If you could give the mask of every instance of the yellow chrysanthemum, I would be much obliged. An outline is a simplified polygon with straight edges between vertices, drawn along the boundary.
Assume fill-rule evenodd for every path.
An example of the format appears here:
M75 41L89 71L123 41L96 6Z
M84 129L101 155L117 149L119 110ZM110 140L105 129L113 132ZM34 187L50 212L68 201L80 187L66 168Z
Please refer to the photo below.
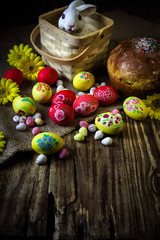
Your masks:
M152 96L147 96L147 99L142 101L146 104L146 105L148 109L148 114L151 119L154 119L152 118L159 120L160 120L160 94L155 94L157 93L153 94Z
M15 67L17 67L23 56L25 56L25 55L30 53L32 50L33 49L28 46L30 45L25 45L25 47L23 43L22 42L19 46L15 45L14 45L13 49L8 50L10 51L10 54L8 54L8 60L6 60L10 63L9 64Z
M26 55L23 57L22 58L20 62L19 61L18 69L21 70L24 76L24 78L28 79L29 80L33 80L33 81L37 80L37 76L40 70L44 68L45 63L44 62L40 56L37 56L37 54L31 53L27 55Z
M18 96L19 94L17 93L21 90L19 90L19 86L15 81L14 83L11 79L7 79L3 78L0 81L0 104L5 104L9 101L11 101L12 102L14 98Z
M4 150L4 149L6 142L4 139L3 131L1 131L0 134L0 152L1 154Z

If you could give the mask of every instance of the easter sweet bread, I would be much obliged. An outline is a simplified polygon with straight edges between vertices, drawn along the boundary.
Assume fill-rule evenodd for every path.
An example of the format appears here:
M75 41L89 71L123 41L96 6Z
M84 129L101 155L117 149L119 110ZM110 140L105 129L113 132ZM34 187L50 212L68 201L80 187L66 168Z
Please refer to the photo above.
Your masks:
M107 66L109 78L112 85L118 91L120 95L126 97L131 96L144 97L152 93L160 90L160 42L152 37L145 37L141 38L133 38L122 42L115 48L111 52L107 62Z

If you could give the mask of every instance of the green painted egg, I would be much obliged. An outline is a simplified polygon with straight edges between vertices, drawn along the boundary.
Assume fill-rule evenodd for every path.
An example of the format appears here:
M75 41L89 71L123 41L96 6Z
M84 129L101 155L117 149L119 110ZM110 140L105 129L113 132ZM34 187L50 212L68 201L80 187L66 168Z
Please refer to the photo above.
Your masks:
M31 98L26 96L20 96L16 97L13 101L12 105L13 107L13 111L14 109L15 113L21 116L26 116L33 115L35 113L36 109L36 105L35 101Z

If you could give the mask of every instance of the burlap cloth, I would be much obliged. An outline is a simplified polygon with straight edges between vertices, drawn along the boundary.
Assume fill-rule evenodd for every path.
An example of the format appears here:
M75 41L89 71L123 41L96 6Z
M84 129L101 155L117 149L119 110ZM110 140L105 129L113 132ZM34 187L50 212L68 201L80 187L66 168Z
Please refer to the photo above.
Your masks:
M145 36L151 36L155 37L160 38L160 25L158 24L152 23L137 17L130 16L126 14L119 10L114 11L105 13L103 14L113 19L115 23L113 32L111 38L111 42L108 50L108 54L118 43L125 39L138 36L142 37ZM5 106L0 105L0 131L4 131L5 140L7 141L6 146L4 152L0 156L0 164L4 163L7 161L9 161L14 154L20 151L27 151L31 150L31 142L33 137L32 132L32 128L28 127L25 131L21 132L16 130L16 123L12 119L15 114L12 107L11 103L4 105ZM37 103L37 108L36 112L40 112L42 114L44 121L44 125L40 127L42 131L47 131L56 133L62 137L74 130L79 128L79 121L84 120L89 122L93 120L99 113L109 111L115 108L122 109L122 104L123 100L119 99L118 101L110 106L104 107L98 107L97 111L91 115L87 117L80 117L76 116L72 124L68 126L59 126L50 119L48 115L48 110L52 103L45 104L41 104ZM9 68L11 68L7 62L6 63L8 53L10 48L15 44L19 45L21 43L27 44L31 45L29 38L34 25L29 25L22 27L9 29L9 30L1 32L0 45L0 68L1 78L4 74ZM25 80L20 88L21 92L19 93L32 97L32 88L35 82ZM96 82L100 82L105 81L109 84L106 67L95 72ZM63 86L74 91L77 92L69 81L65 80ZM57 87L53 84L52 89L53 95Z

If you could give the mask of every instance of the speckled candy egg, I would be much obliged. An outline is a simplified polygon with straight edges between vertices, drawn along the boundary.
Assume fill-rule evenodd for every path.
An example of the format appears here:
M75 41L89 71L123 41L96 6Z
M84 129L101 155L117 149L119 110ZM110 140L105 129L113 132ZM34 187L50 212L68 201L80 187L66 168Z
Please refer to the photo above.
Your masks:
M94 74L89 73L91 72L86 72L85 71L81 72L75 75L74 79L73 80L73 86L77 89L81 91L86 91L91 88L94 84L95 83L95 79L93 75Z
M118 98L118 94L117 92L113 87L109 86L101 86L96 89L95 90L93 93L94 96L98 98L99 102L100 105L104 106L109 105L115 102Z
M31 142L32 148L33 150L39 154L43 154L48 155L52 154L58 151L64 146L64 142L62 138L56 134L49 132L38 133L32 140L32 144Z
M52 104L62 103L67 104L71 106L76 98L76 94L72 91L67 89L66 90L62 90L58 92L53 96L52 100Z
M140 99L136 97L132 97L134 96L126 98L123 104L123 108L126 114L131 118L137 120L143 120L147 117L148 113L147 107L146 106L144 102Z
M57 124L60 125L69 125L74 119L74 112L73 110L69 105L61 103L56 104L52 105L49 109L49 115L52 120Z
M41 82L40 82L38 83L37 83L33 86L32 91L32 95L35 101L39 102L40 103L46 103L51 99L52 95L52 91L49 85L45 83Z
M92 113L97 109L98 105L98 99L92 95L83 95L81 96L80 96L75 100L73 104L73 108L76 113L81 116L86 116Z
M35 101L31 98L26 96L20 96L16 97L13 101L12 105L13 107L13 111L14 109L15 113L21 116L26 116L33 115L35 113L36 109L36 105Z
M122 131L124 124L122 118L121 118L116 114L111 113L109 112L105 112L107 113L102 113L97 116L95 120L95 124L98 129L105 133L113 135L117 134Z

